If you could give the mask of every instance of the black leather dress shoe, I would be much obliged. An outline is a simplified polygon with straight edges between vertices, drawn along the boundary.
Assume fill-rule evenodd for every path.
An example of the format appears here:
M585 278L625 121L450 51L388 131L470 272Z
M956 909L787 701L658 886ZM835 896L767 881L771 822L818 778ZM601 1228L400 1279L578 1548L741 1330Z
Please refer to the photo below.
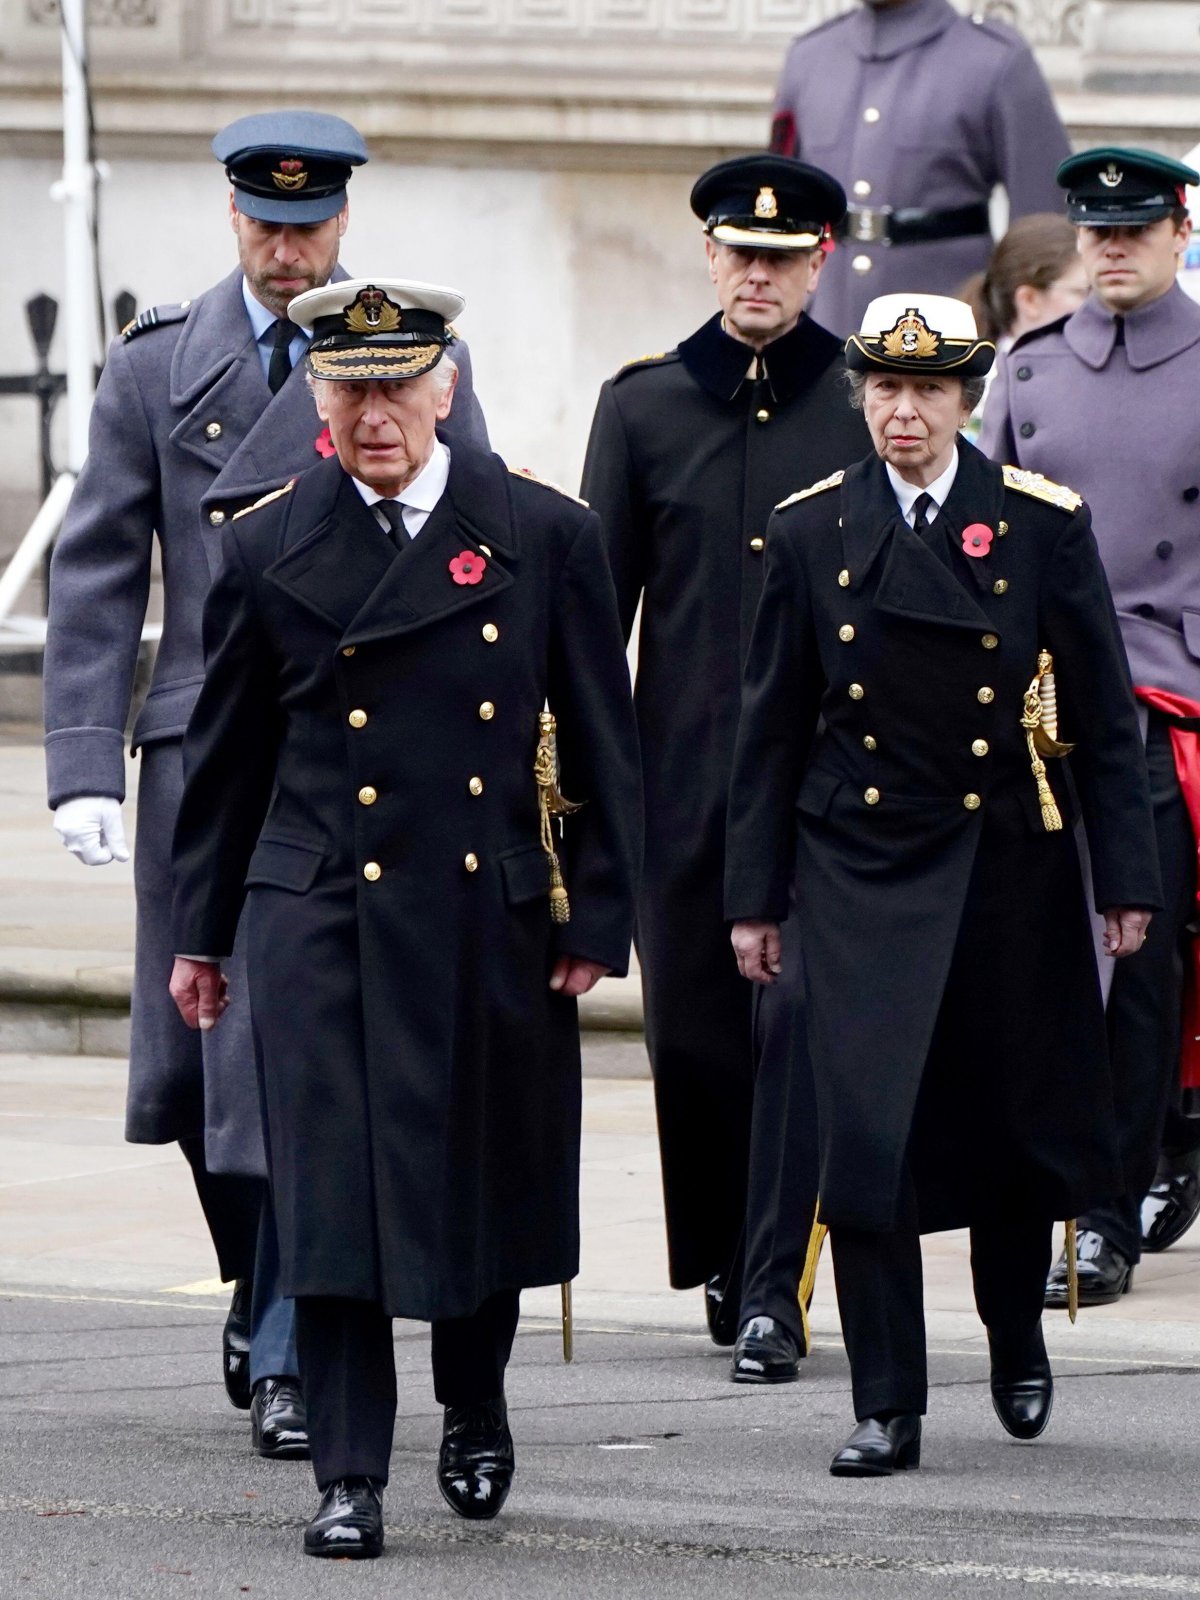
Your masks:
M252 1446L260 1456L269 1459L308 1459L309 1445L304 1402L298 1381L289 1377L273 1377L259 1380L254 1386L250 1417Z
M250 1407L252 1398L249 1371L250 1359L251 1303L251 1282L242 1278L236 1281L222 1336L222 1351L224 1383L229 1400L234 1407L244 1410Z
M995 1411L1006 1431L1017 1439L1032 1440L1043 1432L1049 1420L1053 1402L1053 1380L1040 1325L1030 1335L1015 1338L989 1332L991 1363L990 1390Z
M740 1319L740 1265L738 1271L738 1285L731 1285L728 1275L716 1275L708 1280L704 1287L706 1318L712 1342L721 1348L735 1345Z
M383 1548L382 1487L377 1480L366 1477L351 1477L337 1480L325 1489L317 1512L304 1530L304 1549L307 1554L320 1557L360 1559L381 1556Z
M1141 1205L1142 1250L1153 1253L1165 1250L1177 1242L1191 1227L1200 1213L1200 1149L1177 1156L1162 1155L1154 1182Z
M1132 1287L1133 1267L1102 1235L1092 1230L1080 1229L1077 1236L1078 1293L1080 1306L1097 1306L1115 1302ZM1051 1269L1047 1282L1045 1305L1048 1309L1066 1309L1068 1305L1068 1273L1065 1251Z
M921 1436L921 1417L913 1414L902 1414L886 1419L868 1418L858 1423L846 1443L833 1459L829 1470L832 1475L847 1476L887 1476L899 1471L917 1469L920 1464Z
M513 1443L507 1422L506 1403L503 1398L475 1405L446 1407L437 1472L438 1488L447 1502L459 1515L469 1519L490 1519L500 1511L509 1493L515 1468Z
M795 1381L799 1373L799 1363L805 1353L800 1347L789 1329L770 1316L757 1316L750 1319L740 1331L734 1348L731 1376L733 1382L765 1384Z

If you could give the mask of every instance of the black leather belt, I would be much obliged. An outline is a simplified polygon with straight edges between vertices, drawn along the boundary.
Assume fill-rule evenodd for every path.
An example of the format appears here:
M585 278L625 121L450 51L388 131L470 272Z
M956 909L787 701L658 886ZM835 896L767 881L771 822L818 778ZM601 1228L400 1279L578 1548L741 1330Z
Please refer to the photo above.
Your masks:
M894 209L887 207L871 207L849 206L841 231L842 237L854 243L894 245L943 240L991 233L988 204L980 203L942 210Z

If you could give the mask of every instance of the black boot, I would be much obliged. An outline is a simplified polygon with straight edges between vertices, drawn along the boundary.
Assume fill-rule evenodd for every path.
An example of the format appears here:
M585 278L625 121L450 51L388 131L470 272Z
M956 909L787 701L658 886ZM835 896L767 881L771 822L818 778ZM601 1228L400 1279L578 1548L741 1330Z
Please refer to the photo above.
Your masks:
M438 1486L445 1500L460 1515L469 1519L490 1519L500 1511L509 1493L515 1468L513 1442L508 1425L505 1399L501 1398L486 1403L463 1406L446 1406L437 1473Z
M859 1422L844 1446L834 1457L829 1470L832 1475L847 1476L887 1476L899 1471L917 1469L920 1464L921 1442L921 1419L919 1415L903 1413L884 1418L871 1417Z
M358 1559L379 1557L382 1553L384 1540L382 1512L382 1485L375 1479L367 1477L350 1477L334 1481L324 1490L318 1510L304 1530L304 1551L311 1556Z
M298 1380L290 1377L267 1377L254 1384L251 1408L251 1445L259 1455L267 1459L308 1459L309 1451L305 1406Z
M988 1330L991 1365L990 1388L994 1409L1006 1431L1017 1439L1032 1440L1043 1432L1049 1420L1053 1402L1053 1380L1040 1323L1025 1336Z
M798 1377L800 1360L806 1353L797 1342L790 1330L775 1319L767 1316L757 1316L751 1318L740 1331L734 1348L731 1376L733 1382L765 1384L795 1381Z
M223 1329L222 1346L224 1383L229 1400L236 1409L248 1410L252 1399L250 1378L251 1282L247 1279L238 1279L235 1284L228 1314Z

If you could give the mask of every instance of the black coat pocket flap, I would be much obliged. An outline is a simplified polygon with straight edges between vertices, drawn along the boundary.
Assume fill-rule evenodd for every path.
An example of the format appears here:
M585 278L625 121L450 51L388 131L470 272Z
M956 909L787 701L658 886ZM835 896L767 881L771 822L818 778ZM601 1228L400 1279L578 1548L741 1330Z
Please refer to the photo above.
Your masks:
M298 893L305 893L311 888L326 853L322 846L301 841L276 838L264 838L259 841L251 859L245 883L247 887L258 885L272 886Z
M836 774L817 768L809 770L802 779L796 803L798 810L813 816L822 817L826 814L835 795L843 782Z
M500 857L506 900L511 905L525 903L539 896L548 897L550 882L548 859L540 843L510 849Z

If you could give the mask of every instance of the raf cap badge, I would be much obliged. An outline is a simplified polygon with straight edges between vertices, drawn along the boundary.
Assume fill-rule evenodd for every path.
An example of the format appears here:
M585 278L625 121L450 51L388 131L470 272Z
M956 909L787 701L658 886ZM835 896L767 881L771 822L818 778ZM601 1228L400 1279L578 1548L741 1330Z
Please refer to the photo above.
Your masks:
M303 189L308 182L309 174L302 159L297 158L280 159L277 170L272 170L272 179L278 189L293 192Z
M882 348L885 355L893 358L908 357L923 359L934 358L940 353L941 335L930 328L916 307L906 309L891 330L882 335Z

